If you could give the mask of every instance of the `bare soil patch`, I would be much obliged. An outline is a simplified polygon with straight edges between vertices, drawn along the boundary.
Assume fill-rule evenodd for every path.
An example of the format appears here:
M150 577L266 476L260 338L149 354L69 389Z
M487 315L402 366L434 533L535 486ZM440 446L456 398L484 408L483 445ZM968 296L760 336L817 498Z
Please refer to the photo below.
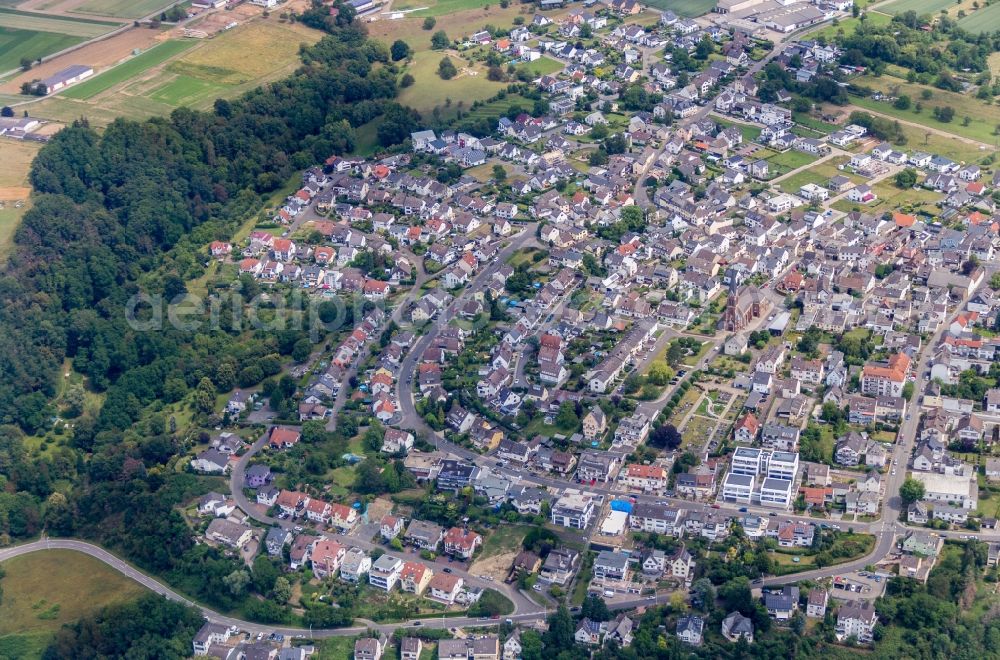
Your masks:
M109 38L86 45L75 51L55 58L18 75L0 86L0 92L19 93L22 82L49 76L73 64L86 64L94 68L98 72L131 55L134 49L146 50L167 38L168 33L145 28L134 28Z
M483 575L493 577L495 581L502 582L508 575L512 564L518 553L517 551L500 554L475 561L470 568L469 572L474 575Z

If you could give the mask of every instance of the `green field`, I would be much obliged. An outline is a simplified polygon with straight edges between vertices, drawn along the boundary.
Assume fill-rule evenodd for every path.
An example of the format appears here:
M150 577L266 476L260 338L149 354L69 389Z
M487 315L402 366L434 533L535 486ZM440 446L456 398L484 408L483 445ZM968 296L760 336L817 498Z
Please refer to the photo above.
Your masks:
M140 585L108 567L104 563L78 552L66 550L52 550L24 555L7 560L2 565L7 575L2 579L3 597L0 603L0 657L38 657L54 633L65 624L69 624L110 604L130 601L146 592Z
M974 11L958 21L958 26L966 31L977 34L982 33L991 33L1000 29L1000 5L993 4Z
M216 98L232 98L269 81L284 77L300 65L299 48L302 43L316 43L321 33L298 23L283 23L274 19L254 21L223 33L208 41L188 40L168 41L108 72L109 79L102 74L90 85L90 81L66 95L55 95L37 102L34 113L55 121L70 122L85 115L93 126L106 126L119 117L139 120L168 114L181 104L198 109L207 109ZM267 53L267 57L249 57L247 53Z
M708 13L717 4L716 0L647 0L643 3L655 9L664 10L671 10L680 16L689 17L696 17Z
M778 176L805 166L817 160L817 156L795 150L790 150L785 152L772 155L764 158L777 173Z
M0 27L6 27L29 31L46 32L77 37L87 37L91 38L105 34L118 27L118 23L89 19L46 15L4 8L0 8Z
M807 169L802 171L798 172L779 182L778 187L784 192L792 194L797 194L800 188L805 185L811 183L826 187L830 178L819 173Z
M88 0L74 9L74 13L80 13L128 19L135 19L142 18L159 11L172 4L170 0Z
M762 130L760 127L752 125L723 119L713 116L712 118L716 123L725 128L734 126L739 129L745 142L752 142L758 139Z
M8 71L19 67L22 57L34 60L60 51L82 42L84 38L45 32L16 29L0 26L0 72Z
M489 0L431 0L427 2L420 1L414 2L413 1L400 5L393 4L393 10L420 9L411 13L413 17L440 16L466 10L483 8L487 5L494 4Z
M895 95L908 95L914 102L908 110L899 110L890 103L873 100L869 97L851 97L851 101L856 105L876 112L989 144L994 144L997 138L993 131L1000 122L1000 106L987 105L970 94L961 94L910 83L892 76L862 76L855 81L858 85ZM951 106L955 112L953 121L946 123L938 122L932 115L933 108L938 106ZM921 95L924 90L931 90L932 98L924 100ZM963 125L963 119L967 115L971 121L967 127ZM923 107L922 112L915 112L918 101Z
M175 106L187 106L209 97L217 97L219 86L213 83L186 76L178 76L172 81L157 89L150 95L151 99Z
M564 64L547 56L543 56L537 60L520 64L517 68L531 72L533 75L540 76L552 74L561 71L565 66Z
M439 64L444 54L436 51L414 53L412 64L405 70L415 78L415 84L402 90L397 99L401 103L412 107L421 112L430 111L436 106L441 106L445 111L446 100L451 99L451 111L456 110L459 102L467 109L475 101L490 98L503 88L505 84L488 80L485 69L480 66L473 67L477 75L471 75L463 70L469 66L466 61L456 56L451 56L452 61L459 70L459 75L449 80L442 80L437 73Z
M519 551L523 540L530 528L522 525L504 525L499 527L485 539L481 553L477 558L482 559L512 552Z
M902 132L907 139L907 144L900 149L907 150L920 150L944 156L958 162L978 162L991 152L991 148L984 150L957 137L930 133L919 127L907 125L901 125Z
M895 15L901 14L913 10L919 15L928 14L937 14L941 9L945 9L950 7L955 3L950 0L893 0L890 2L879 6L879 11Z
M841 33L845 35L851 34L855 31L862 21L858 18L850 17L840 21L836 24L825 24L822 28L808 33L809 38L816 38L822 36L828 39L833 39ZM867 23L875 26L886 25L890 23L892 18L890 15L873 11L870 11L863 15Z
M92 97L140 74L150 68L162 63L168 59L177 55L194 46L197 42L193 40L171 40L158 45L102 73L87 81L69 88L63 95L69 98L84 100Z

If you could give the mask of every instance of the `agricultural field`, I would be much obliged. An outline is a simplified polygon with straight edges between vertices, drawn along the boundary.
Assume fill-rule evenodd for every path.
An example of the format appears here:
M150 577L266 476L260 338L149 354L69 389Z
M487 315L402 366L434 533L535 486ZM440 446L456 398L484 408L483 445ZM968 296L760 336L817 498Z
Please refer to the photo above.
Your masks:
M119 23L98 20L45 15L9 9L0 8L0 27L4 27L37 32L45 32L69 36L91 38L105 34L118 27Z
M47 32L24 30L0 26L0 72L6 72L19 67L22 58L28 58L34 60L60 51L82 42L85 38Z
M146 51L121 64L103 72L91 79L70 88L61 94L69 98L85 100L128 80L165 61L189 49L199 42L193 40L175 40L165 42Z
M115 29L118 25L106 22L35 14L0 7L0 73L10 71L19 67L23 57L34 60L50 55Z
M526 24L530 21L534 6L513 3L505 9L494 3L487 10L480 8L463 10L435 17L436 24L432 30L424 30L422 26L424 19L409 13L406 18L395 20L379 20L367 26L370 36L383 42L388 46L397 39L403 40L417 53L430 50L430 40L435 31L442 30L452 39L466 37L481 29L487 24L506 28L511 26L515 17L522 16ZM547 12L546 15L555 21L563 12ZM417 3L412 6L429 6L425 3ZM400 9L394 5L393 9Z
M680 16L689 17L693 18L708 13L717 4L715 0L647 0L643 3L658 10L671 10Z
M72 98L75 94L59 95L41 101L36 107L38 116L65 122L84 115L95 125L105 126L119 116L138 119L164 115L181 106L203 109L210 107L216 98L233 98L265 82L283 77L300 65L298 52L300 43L313 43L320 38L319 32L298 24L285 24L273 18L253 22L223 33L208 41L169 41L126 63L130 68L120 71L113 69L108 72L113 84L108 88L101 74L92 83L102 89L96 92L85 83L76 95L86 98ZM252 52L268 52L268 58L252 58L245 55Z
M66 550L51 550L12 558L2 563L7 575L2 580L3 598L0 602L0 657L38 657L54 633L65 624L71 623L108 605L132 600L145 592L143 587L97 560L78 552Z
M466 10L479 9L495 3L490 0L411 0L402 4L393 4L392 9L398 11L417 10L412 12L412 16L424 18L423 17L432 16L436 17Z
M984 33L991 33L1000 29L1000 5L993 4L973 11L958 21L958 26L967 31L975 34Z
M298 50L301 43L313 44L322 36L319 32L298 24L285 24L272 20L266 20L244 25L219 35L167 65L166 72L184 75L220 85L233 86L273 79L286 72L288 68L299 64ZM267 57L248 57L248 53L267 53Z
M961 94L912 83L890 76L875 77L864 76L855 80L856 84L894 96L907 94L913 103L908 110L899 110L890 103L872 100L868 97L851 97L852 102L857 106L934 129L961 136L987 144L995 144L997 140L996 129L1000 122L1000 106L987 105L970 94ZM954 120L947 123L938 122L932 115L933 108L938 106L951 106L955 112ZM924 100L921 95L924 90L930 90L932 97ZM966 115L971 120L968 126L963 125L963 119ZM924 108L918 113L915 108L918 101Z
M26 204L18 208L15 202L22 201L27 203L30 190L28 183L28 174L32 160L40 148L40 144L32 142L22 142L3 138L0 142L0 154L5 166L0 169L0 202L3 202L3 207L0 211L0 261L5 260L11 247L12 236L21 218L28 208Z
M72 10L73 12L100 16L105 16L132 20L146 17L162 10L171 4L170 0L87 0Z
M488 99L505 87L504 83L494 82L487 79L485 67L479 63L471 65L452 51L448 51L448 55L459 71L458 75L450 80L442 80L437 73L440 60L447 55L440 51L426 51L414 54L412 62L406 69L414 78L416 82L411 86L401 90L397 100L404 105L408 105L421 112L430 112L435 106L448 107L447 99L452 100L451 107L456 107L460 102L466 109L475 101Z
M206 98L213 97L217 88L213 83L187 76L180 75L170 82L152 92L151 99L173 106L191 106Z
M893 0L887 3L879 5L878 11L894 15L902 14L908 11L915 11L918 15L929 14L936 14L942 9L950 8L955 3L951 0Z

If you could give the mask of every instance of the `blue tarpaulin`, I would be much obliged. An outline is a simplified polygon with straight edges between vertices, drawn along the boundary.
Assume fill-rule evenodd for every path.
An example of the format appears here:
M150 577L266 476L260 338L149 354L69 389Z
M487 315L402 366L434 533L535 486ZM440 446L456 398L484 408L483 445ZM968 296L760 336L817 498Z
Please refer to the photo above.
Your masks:
M625 512L630 514L632 512L633 504L626 500L611 500L610 506L612 511L620 511Z

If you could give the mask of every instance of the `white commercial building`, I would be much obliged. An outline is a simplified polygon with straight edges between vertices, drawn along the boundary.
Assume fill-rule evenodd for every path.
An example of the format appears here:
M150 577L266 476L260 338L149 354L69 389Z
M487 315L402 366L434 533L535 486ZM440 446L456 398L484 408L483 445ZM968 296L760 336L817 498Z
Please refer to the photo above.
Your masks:
M797 453L780 451L775 451L769 455L767 462L766 471L767 476L771 478L794 481L799 467L799 457Z
M977 509L978 485L974 474L961 475L943 474L928 472L912 472L912 478L923 483L925 491L923 501L935 503L954 503L965 509Z
M731 473L727 474L723 482L722 493L722 497L724 501L731 502L750 503L754 488L755 476L744 474Z
M761 449L749 447L737 447L733 455L730 471L735 474L754 476L758 475L761 471L763 453Z
M784 508L790 506L794 497L794 492L793 481L784 479L772 478L767 478L761 483L760 498L760 502L762 506L778 506Z

